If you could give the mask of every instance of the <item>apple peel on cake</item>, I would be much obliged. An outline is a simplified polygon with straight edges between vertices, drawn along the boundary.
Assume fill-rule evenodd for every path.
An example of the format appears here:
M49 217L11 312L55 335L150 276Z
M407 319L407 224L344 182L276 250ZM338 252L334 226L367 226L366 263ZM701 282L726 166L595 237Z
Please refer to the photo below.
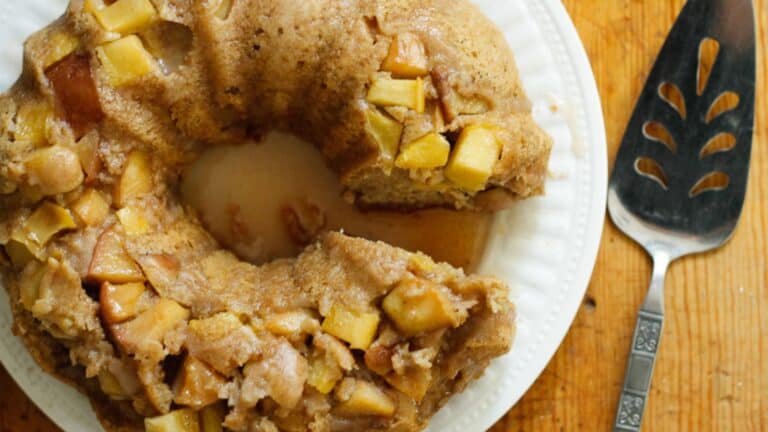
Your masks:
M15 333L22 338L40 366L88 394L106 430L162 432L265 431L419 431L448 399L479 377L492 359L509 351L514 337L514 310L506 284L494 278L474 276L425 255L335 232L321 234L299 256L258 266L242 261L217 243L177 193L181 171L209 147L243 142L275 129L286 130L314 144L338 175L348 200L363 208L390 208L402 211L438 207L492 212L542 192L552 142L534 122L511 53L501 33L469 1L421 0L373 1L219 0L72 0L64 16L26 41L24 73L11 90L0 96L0 264L12 303Z

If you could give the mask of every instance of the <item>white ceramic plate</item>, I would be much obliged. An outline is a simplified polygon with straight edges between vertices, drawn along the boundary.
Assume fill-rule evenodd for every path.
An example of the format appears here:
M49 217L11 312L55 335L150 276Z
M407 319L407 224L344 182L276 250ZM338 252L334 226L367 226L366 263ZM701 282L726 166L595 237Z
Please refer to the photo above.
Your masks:
M512 352L493 363L483 378L449 403L433 420L429 431L465 432L486 430L522 396L542 371L563 339L580 304L592 272L603 224L607 171L606 143L600 101L587 57L571 21L559 0L478 0L478 4L504 31L515 54L525 87L535 106L535 118L555 139L546 197L525 201L510 211L498 215L480 272L502 277L512 286L519 315L519 331ZM68 432L100 431L100 426L86 399L74 390L45 374L37 367L20 342L10 332L11 316L5 291L0 288L0 360L23 389L50 418ZM10 86L20 71L22 43L26 36L53 20L65 9L66 0L1 0L0 9L0 90Z

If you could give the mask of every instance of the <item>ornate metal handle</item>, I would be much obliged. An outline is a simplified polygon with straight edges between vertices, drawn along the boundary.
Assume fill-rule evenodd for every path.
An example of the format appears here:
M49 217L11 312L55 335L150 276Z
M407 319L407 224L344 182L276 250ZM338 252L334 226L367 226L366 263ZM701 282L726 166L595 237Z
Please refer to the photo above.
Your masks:
M638 316L626 371L624 383L618 407L613 432L639 432L650 389L652 375L663 327L663 290L666 271L670 262L669 254L657 251L653 253L654 263L654 271L648 294Z
M663 315L641 309L639 314L627 367L624 384L620 400L614 428L614 432L623 432L630 431L639 432L644 410L650 387L652 374L663 325Z

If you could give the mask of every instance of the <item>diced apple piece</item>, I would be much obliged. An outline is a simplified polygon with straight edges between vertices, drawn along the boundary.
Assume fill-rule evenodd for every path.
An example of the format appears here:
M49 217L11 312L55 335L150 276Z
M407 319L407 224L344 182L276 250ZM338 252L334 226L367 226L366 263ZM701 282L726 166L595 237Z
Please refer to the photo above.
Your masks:
M45 195L54 195L71 191L81 185L84 179L84 174L81 167L78 155L71 150L59 145L36 150L26 159L25 164L29 177L29 183L38 187L41 193Z
M401 151L395 162L396 166L403 169L431 169L445 166L450 155L450 143L441 134L435 133L431 133L403 146Z
M126 85L154 71L156 67L155 60L151 55L144 47L139 37L134 35L130 35L115 41L109 42L97 48L96 53L106 73L110 83L113 87L118 87Z
M151 254L149 255L143 255L137 258L139 264L151 286L162 296L163 296L173 287L181 269L181 265L178 259L170 255L162 254Z
M116 212L116 215L128 236L136 236L145 234L150 231L150 227L149 223L140 210L130 207L126 207Z
M189 311L174 301L169 299L161 298L154 306L139 315L134 320L112 326L114 338L128 353L136 353L151 345L162 344L163 336L181 323L189 318Z
M464 97L460 95L456 95L454 102L459 114L466 114L473 115L486 113L490 108L487 101L477 97L469 98Z
M97 281L105 281L118 284L134 282L143 282L145 278L139 266L128 254L125 249L119 234L112 228L108 229L100 236L94 249L93 256L89 268L88 277Z
M307 383L323 394L327 394L331 392L337 383L344 376L338 364L323 353L316 353L310 358L309 370L307 379Z
M405 80L381 78L375 81L370 88L367 96L367 100L372 103L379 106L404 106L412 109L419 113L424 112L425 106L425 95L423 83L420 77L414 80Z
M79 39L74 35L65 31L57 31L50 35L47 47L48 49L43 64L44 70L73 53L79 47Z
M445 170L446 177L459 186L472 192L483 190L492 173L493 169L499 158L501 150L500 144L493 129L480 125L466 127L459 138L450 160Z
M77 217L86 225L91 226L95 226L100 224L105 220L109 213L110 206L101 193L94 189L87 189L72 206L72 210Z
M429 369L413 368L402 375L392 372L385 377L385 380L397 390L407 395L419 403L426 394L432 379L431 370Z
M164 74L168 75L176 72L186 62L189 53L193 47L194 37L192 30L186 25L171 21L159 21L143 31L140 36L148 52L155 58L158 65Z
M148 0L119 0L104 8L98 9L92 12L104 29L111 32L116 32L126 34L135 32L149 24L157 18L157 13L152 3Z
M422 253L415 253L409 260L408 267L410 271L419 274L426 274L431 272L435 270L436 265L435 261L430 257Z
M19 280L19 296L23 307L28 311L32 311L35 304L40 297L40 289L43 277L46 275L48 268L44 263L35 262L24 269Z
M347 399L343 400L336 408L337 413L344 416L366 416L368 415L389 417L395 414L396 408L395 403L387 394L370 382L359 380L355 380L352 389Z
M104 0L85 0L83 8L85 12L92 13L92 14L99 10L100 10L106 7Z
M395 120L375 109L370 109L367 113L367 131L379 145L382 155L388 160L393 160L397 154L404 126Z
M339 304L333 305L330 312L323 322L321 327L324 331L349 343L351 348L356 349L367 349L370 345L375 337L380 319L378 313L369 313L353 311Z
M104 282L101 287L99 297L102 316L107 323L112 324L123 322L134 317L138 314L139 301L146 290L144 283L139 282L117 285L112 284L108 282Z
M91 131L76 142L74 149L78 156L82 167L86 176L84 183L87 185L93 185L99 182L99 175L102 169L103 164L99 152L99 147L100 139L97 131Z
M233 4L233 0L220 0L220 2L214 13L216 17L223 20L229 17Z
M220 390L227 384L227 380L206 364L189 355L185 360L174 387L176 390L175 403L191 407L195 409L199 409L212 404L216 402L220 399L219 394Z
M14 267L18 269L24 268L29 262L36 258L34 254L29 250L25 244L14 239L10 239L5 246L5 251Z
M226 407L221 403L206 406L199 414L202 425L202 432L223 432L223 424L226 413Z
M265 328L270 332L275 335L288 337L306 334L311 334L320 329L320 324L316 318L306 310L297 310L299 311L288 312L271 315L265 321Z
M150 163L147 154L141 151L133 151L129 155L120 179L116 185L113 195L115 204L119 207L125 206L130 200L146 194L152 191L153 185L152 174L150 170Z
M125 359L112 358L104 361L97 377L101 390L113 400L129 400L131 396L135 395L144 389L143 388L136 367L131 359L123 358Z
M102 370L98 375L98 379L101 390L113 400L123 400L128 397L116 377L110 372L106 370Z
M55 204L49 202L45 202L37 208L24 224L24 231L29 239L33 241L39 246L43 246L58 233L64 230L76 228L77 226L69 212L65 209Z
M388 317L393 321L400 332L407 336L412 336L444 328L459 325L459 317L451 301L439 288L435 283L426 281L408 280L401 283L384 298L382 306Z
M391 72L396 75L408 78L414 78L428 74L428 60L424 46L416 34L408 33L404 33L395 36L390 46L388 55L382 66L383 70Z
M101 106L98 93L91 72L89 55L73 53L46 70L46 75L52 84L59 103L64 111L66 120L73 130L76 139L80 139L87 131L91 129L103 119L104 115Z
M14 136L16 141L32 143L30 144L37 146L44 144L46 140L46 127L47 121L53 114L53 110L47 103L41 102L23 103L19 108L16 117L16 126Z
M169 413L165 415L151 418L145 418L144 422L145 426L145 432L200 432L198 413L191 409L180 409Z
M38 244L27 231L25 224L13 230L6 246L7 250L13 260L18 260L18 263L14 261L14 263L21 268L33 259L40 259L44 258L41 253L43 248L42 245Z
M198 319L190 321L188 328L191 333L195 333L207 339L222 339L244 326L242 322L234 313L224 312L204 319Z

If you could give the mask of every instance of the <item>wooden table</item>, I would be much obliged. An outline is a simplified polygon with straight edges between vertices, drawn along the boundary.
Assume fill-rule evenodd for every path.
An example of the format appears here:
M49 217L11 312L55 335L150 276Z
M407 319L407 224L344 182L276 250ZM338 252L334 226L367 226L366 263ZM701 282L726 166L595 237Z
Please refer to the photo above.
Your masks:
M748 199L743 218L732 242L723 250L687 259L672 266L667 283L667 320L644 431L768 431L768 102L765 98L768 64L760 59L756 142ZM649 281L650 263L642 250L607 223L592 283L572 328L554 359L522 401L494 428L492 432L543 431L608 431L612 422L635 318ZM606 120L610 160L614 157L632 109L654 59L684 0L564 0L590 56L601 93ZM59 430L31 403L0 368L0 432L55 431ZM768 51L768 0L756 0L759 19L759 52Z

